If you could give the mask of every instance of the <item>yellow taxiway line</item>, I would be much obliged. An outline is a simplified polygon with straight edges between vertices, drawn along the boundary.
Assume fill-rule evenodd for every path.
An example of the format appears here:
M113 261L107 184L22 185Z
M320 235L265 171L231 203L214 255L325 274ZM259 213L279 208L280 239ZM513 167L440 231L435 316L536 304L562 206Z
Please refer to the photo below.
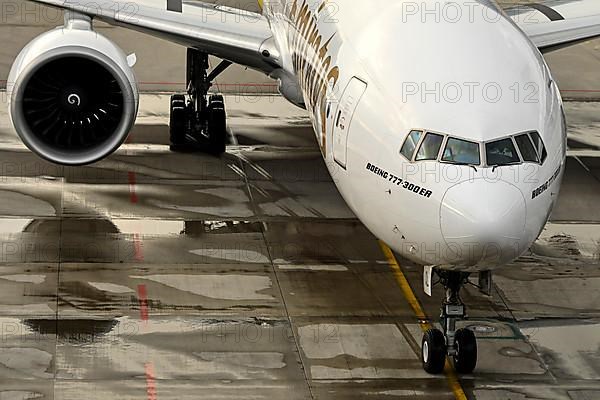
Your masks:
M395 278L404 296L408 302L418 320L422 330L426 331L432 327L428 317L424 311L420 303L416 297L408 281L392 251L384 242L380 241L380 246L391 268ZM457 400L467 400L467 397L461 385L455 372L448 359L446 360L444 372L448 381L449 386Z

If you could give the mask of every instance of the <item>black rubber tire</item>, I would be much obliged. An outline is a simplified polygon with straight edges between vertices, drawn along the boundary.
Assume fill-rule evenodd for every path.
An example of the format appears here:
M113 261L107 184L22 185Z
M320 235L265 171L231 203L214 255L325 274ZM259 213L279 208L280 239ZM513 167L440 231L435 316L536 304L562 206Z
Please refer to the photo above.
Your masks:
M175 102L183 102L185 106L186 100L185 95L181 94L176 94L171 96L171 104L173 104Z
M209 104L213 104L220 103L223 105L224 105L224 99L223 95L218 94L214 94L209 97Z
M469 374L473 372L477 363L477 343L475 335L470 329L460 329L456 331L455 338L456 354L454 357L454 366L457 372L463 374Z
M169 130L170 136L170 143L172 147L184 146L186 142L185 136L186 134L185 130L186 120L186 109L183 107L171 107L170 116Z
M424 333L422 341L422 348L421 357L424 370L430 374L439 374L443 372L446 359L446 347L445 338L442 332L437 329L429 329Z
M186 108L186 105L185 100L173 100L171 103L171 109L177 107L182 108Z
M173 94L170 99L170 120L169 124L170 142L171 148L174 150L185 147L186 141L186 121L187 117L186 97L182 94Z
M226 112L223 103L217 100L209 102L208 123L208 152L217 155L224 153L226 150L227 133ZM212 99L215 96L211 96Z

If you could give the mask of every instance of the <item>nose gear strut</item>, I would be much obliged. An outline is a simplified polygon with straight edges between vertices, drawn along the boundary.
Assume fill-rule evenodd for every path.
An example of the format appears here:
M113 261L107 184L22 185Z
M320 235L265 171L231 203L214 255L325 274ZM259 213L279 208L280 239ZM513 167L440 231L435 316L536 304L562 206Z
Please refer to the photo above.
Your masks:
M469 273L436 270L436 274L440 277L440 282L444 287L446 291L445 299L441 309L440 322L444 331L434 328L425 332L422 341L422 361L425 371L432 374L442 373L447 355L453 359L456 372L467 374L474 371L477 361L477 346L475 334L469 329L456 329L457 322L466 319L466 308L460 297L460 290L468 281Z

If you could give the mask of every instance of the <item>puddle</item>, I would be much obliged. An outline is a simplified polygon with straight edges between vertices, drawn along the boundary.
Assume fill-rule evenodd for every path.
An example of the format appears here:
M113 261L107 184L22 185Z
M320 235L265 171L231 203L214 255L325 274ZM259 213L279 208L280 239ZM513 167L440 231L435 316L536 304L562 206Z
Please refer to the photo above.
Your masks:
M227 218L247 218L254 217L255 213L250 208L248 202L239 203L235 203L231 205L215 206L190 206L170 204L159 201L149 200L150 204L159 208L176 211L182 211L197 214L217 216Z
M261 293L259 292L272 289L272 282L270 278L266 276L238 275L229 275L160 275L138 276L131 276L131 278L148 280L168 286L179 290L214 299L235 301L240 300L274 300L273 296Z
M548 257L564 257L574 259L578 259L582 257L596 260L600 260L600 225L592 224L561 224L549 223L545 228L540 237L532 248L535 254Z
M111 332L118 322L116 319L104 320L100 319L26 319L22 322L32 330L37 333L44 335L56 335L60 338L69 340L80 341L87 341L92 340L97 337L103 336Z
M587 380L595 380L600 379L600 342L598 332L600 332L600 325L589 325L549 326L524 327L522 331L541 354L548 366L555 376L563 378L571 378Z
M0 353L0 365L5 368L19 373L38 378L49 379L53 377L53 373L51 369L51 364L53 359L53 355L45 351L33 348L17 348L3 347ZM7 398L0 391L0 399Z
M28 210L26 215L37 216L52 216L56 215L56 210L51 204L45 201L26 194L5 190L0 190L0 197L2 200L0 203L0 215L13 215L20 210Z
M407 340L396 326L387 324L359 325L325 324L309 325L298 328L299 344L306 356L314 360L319 359L331 359L343 355L350 356L365 360L388 359L416 359L415 354L408 344Z
M26 228L32 221L32 219L16 218L0 218L0 234L4 234L19 233L23 232Z
M256 352L202 352L198 353L192 353L203 361L215 362L221 364L227 364L252 368L277 369L284 368L286 365L283 354L275 352L264 352L260 353Z
M439 379L436 376L428 374L424 371L419 369L399 369L372 367L366 367L349 369L335 368L323 366L312 366L310 369L312 378L322 380L334 380L347 379L349 380L364 379Z
M121 233L130 234L155 235L179 235L185 230L185 221L150 219L113 219L112 221Z
M292 265L280 264L276 266L281 270L296 271L303 271L301 270L310 271L316 271L337 272L343 272L348 271L347 267L343 265L300 265Z
M97 289L103 291L117 294L134 293L136 292L128 287L120 285L110 283L96 282L87 282L92 286Z
M14 275L6 275L0 276L0 279L2 279L20 283L25 283L40 284L46 281L46 275L37 275L33 274L31 275L19 274Z
M229 261L239 263L254 263L269 264L270 262L269 258L263 254L256 251L246 249L224 248L203 248L205 249L190 250L191 253L201 257L212 259Z

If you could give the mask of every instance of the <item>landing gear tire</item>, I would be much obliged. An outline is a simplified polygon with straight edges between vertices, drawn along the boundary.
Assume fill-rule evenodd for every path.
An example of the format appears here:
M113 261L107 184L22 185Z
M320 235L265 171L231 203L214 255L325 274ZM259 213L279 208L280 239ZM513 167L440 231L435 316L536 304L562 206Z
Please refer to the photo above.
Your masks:
M453 357L454 361L454 365L457 372L463 374L469 374L473 372L477 363L477 343L475 335L471 330L465 329L460 329L456 331L455 338L455 347L456 353Z
M226 151L227 134L226 115L223 95L207 95L214 79L232 64L228 61L223 61L208 74L209 62L207 54L191 48L187 51L187 72L186 76L187 88L187 95L178 94L171 97L170 108L170 142L172 151L197 151L214 155L220 155Z
M181 94L176 94L171 96L171 102L172 106L174 103L181 103L182 106L185 106L186 100L185 95Z
M226 148L227 133L226 122L226 112L224 106L223 97L219 95L215 95L210 98L208 109L208 122L207 126L208 132L208 152L215 155L219 155L225 152Z
M443 372L446 358L446 347L444 335L439 329L429 329L424 333L422 341L422 363L425 371L431 374L439 374Z
M171 150L177 150L185 146L186 142L186 133L187 113L185 101L185 97L182 95L175 95L171 97L170 110L170 121L169 125L170 141Z
M209 104L212 104L216 105L220 103L221 106L224 107L224 99L223 95L215 94L216 95L211 95L209 99Z

